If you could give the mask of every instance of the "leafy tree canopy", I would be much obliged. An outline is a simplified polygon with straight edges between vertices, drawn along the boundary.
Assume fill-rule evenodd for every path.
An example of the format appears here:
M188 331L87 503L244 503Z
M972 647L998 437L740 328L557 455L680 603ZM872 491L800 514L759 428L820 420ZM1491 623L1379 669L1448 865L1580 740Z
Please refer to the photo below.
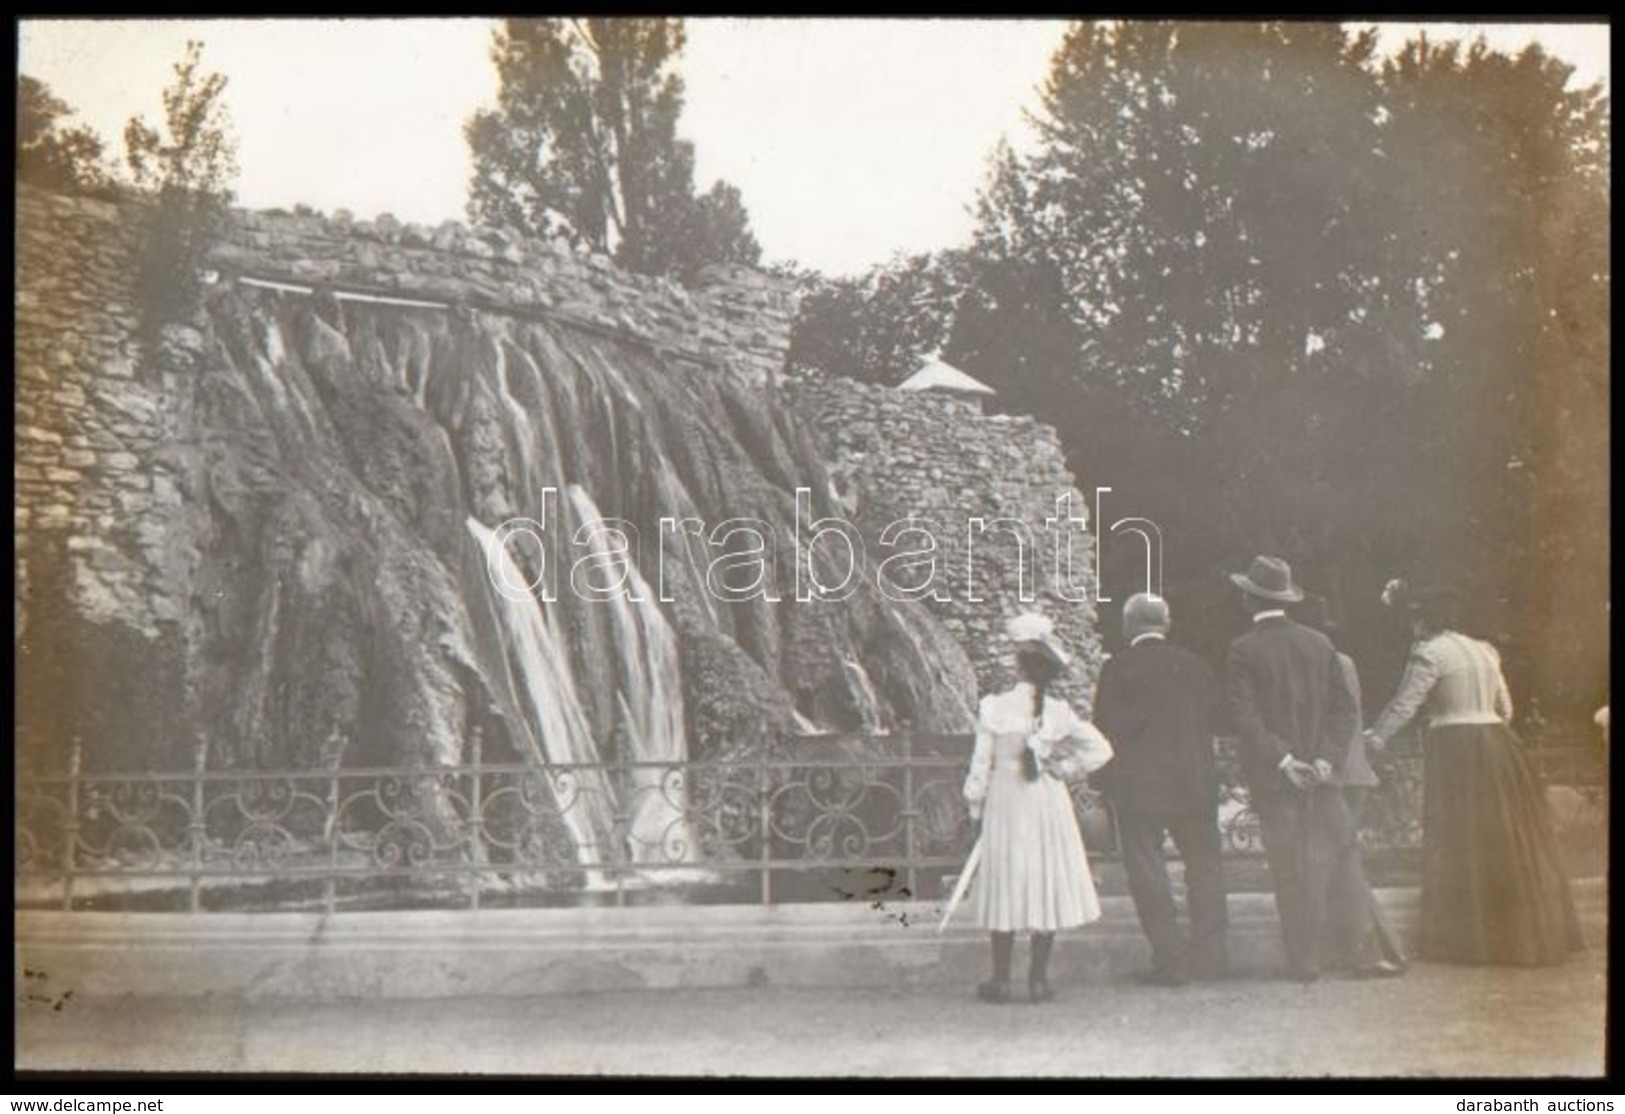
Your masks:
M200 293L199 271L211 243L218 237L228 216L237 169L235 141L223 96L228 83L226 76L202 70L202 43L190 40L181 61L174 68L175 77L163 93L164 116L161 130L140 117L131 117L125 128L126 158L136 186L155 198L156 208L146 240L139 281L147 327L155 329L189 314Z
M609 255L628 269L692 281L702 267L715 262L756 263L761 255L738 189L720 180L702 195L695 191L693 145L676 134L683 103L683 84L677 68L685 37L683 20L674 18L508 19L494 34L491 55L500 80L497 107L475 113L464 129L475 163L469 203L470 219L542 236L556 236Z
M106 190L112 183L111 174L104 161L104 145L99 136L86 125L68 125L74 115L73 109L54 95L45 83L27 75L20 75L18 85L18 121L16 170L18 179L51 189L78 192L98 192Z
M1357 650L1390 637L1368 605L1387 576L1403 573L1453 580L1479 604L1481 632L1501 638L1547 704L1579 708L1605 693L1607 568L1608 104L1600 89L1568 89L1569 68L1533 46L1513 57L1473 44L1413 41L1388 61L1375 56L1375 38L1331 23L1076 23L1052 59L1028 151L994 150L969 248L897 261L856 280L809 280L791 358L806 366L888 383L931 348L998 390L998 405L1040 415L1058 427L1083 485L1111 485L1115 499L1163 526L1166 578L1187 635L1216 654L1235 619L1221 570L1262 551L1285 555L1349 624L1341 635ZM1141 554L1106 540L1108 588L1121 597L1144 572Z

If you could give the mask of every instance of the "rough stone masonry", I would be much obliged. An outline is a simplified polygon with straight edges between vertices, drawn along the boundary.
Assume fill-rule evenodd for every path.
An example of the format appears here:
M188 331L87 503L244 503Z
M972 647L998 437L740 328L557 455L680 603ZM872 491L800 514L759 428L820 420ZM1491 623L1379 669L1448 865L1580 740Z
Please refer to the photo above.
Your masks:
M1064 599L1056 576L1059 535L1044 526L1057 512L1057 498L1069 497L1073 510L1089 507L1067 467L1055 429L1026 416L984 414L977 403L945 394L909 392L815 374L800 374L785 384L794 406L812 421L819 449L829 463L830 474L872 554L881 553L879 537L889 524L911 517L931 522L945 584L944 598L927 603L968 653L985 692L1009 683L1010 653L1001 631L1006 616L1035 608L1051 616L1076 661L1060 690L1081 701L1089 700L1102 653L1095 629L1092 534L1073 532L1071 589L1084 588L1082 600ZM1031 532L1025 600L1015 540L992 524L1001 521L1024 524ZM979 517L987 527L972 538L967 523Z
M1076 490L1053 430L1029 418L987 416L963 400L806 376L779 385L796 306L788 283L746 267L713 267L696 290L621 271L602 256L451 221L433 230L383 216L362 222L341 211L329 217L240 212L210 261L213 282L250 280L541 315L650 346L666 356L729 369L744 382L788 400L810 423L833 478L871 544L887 521L914 514L957 524L972 516L1026 521L1038 534L1031 589L1079 658L1067 691L1086 700L1099 655L1091 605L1061 600L1054 581L1055 554L1043 527L1061 492ZM152 641L176 631L195 582L197 555L178 526L193 492L190 365L206 341L187 324L166 329L159 352L142 352L132 284L145 214L140 205L58 195L19 185L15 356L17 371L16 433L17 640L25 636L32 584L46 560L81 617ZM932 609L969 653L984 688L1005 682L1008 653L999 633L1004 617L1021 608L1014 554L992 538L977 560L977 600L958 589ZM963 533L945 534L942 559L963 565ZM1090 568L1091 548L1084 537L1074 560Z

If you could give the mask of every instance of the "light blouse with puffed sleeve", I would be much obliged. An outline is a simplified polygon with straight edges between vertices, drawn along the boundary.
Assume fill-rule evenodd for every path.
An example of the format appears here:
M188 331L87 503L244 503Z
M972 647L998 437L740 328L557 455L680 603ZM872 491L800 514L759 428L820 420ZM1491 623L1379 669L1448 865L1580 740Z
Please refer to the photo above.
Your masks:
M1046 695L1041 723L1035 725L1031 714L1032 690L1020 687L999 694L986 696L980 702L974 751L963 791L965 799L975 807L986 798L993 768L995 735L1025 734L1027 747L1037 756L1042 770L1048 776L1065 781L1075 780L1103 766L1113 755L1111 744L1096 726L1081 717L1062 699Z
M1369 733L1385 744L1415 717L1433 696L1437 712L1472 711L1491 711L1504 722L1511 720L1514 709L1497 650L1490 643L1449 632L1414 643L1398 690Z

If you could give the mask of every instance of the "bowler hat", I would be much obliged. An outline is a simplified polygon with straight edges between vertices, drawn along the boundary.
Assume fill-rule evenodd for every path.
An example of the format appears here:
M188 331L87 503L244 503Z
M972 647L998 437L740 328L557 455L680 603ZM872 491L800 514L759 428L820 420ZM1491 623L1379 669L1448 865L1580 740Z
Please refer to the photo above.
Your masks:
M1246 573L1230 573L1231 580L1245 592L1269 600L1285 602L1302 601L1304 593L1292 583L1291 569L1287 562L1277 557L1259 556L1253 559Z

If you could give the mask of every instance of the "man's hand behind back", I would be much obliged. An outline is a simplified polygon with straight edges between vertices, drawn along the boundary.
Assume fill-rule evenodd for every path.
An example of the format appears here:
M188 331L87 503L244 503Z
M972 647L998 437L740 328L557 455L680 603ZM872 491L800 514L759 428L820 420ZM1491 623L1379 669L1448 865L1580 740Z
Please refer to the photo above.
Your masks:
M1308 762L1290 758L1283 767L1283 772L1296 789L1308 789L1319 783L1320 780L1315 766Z

